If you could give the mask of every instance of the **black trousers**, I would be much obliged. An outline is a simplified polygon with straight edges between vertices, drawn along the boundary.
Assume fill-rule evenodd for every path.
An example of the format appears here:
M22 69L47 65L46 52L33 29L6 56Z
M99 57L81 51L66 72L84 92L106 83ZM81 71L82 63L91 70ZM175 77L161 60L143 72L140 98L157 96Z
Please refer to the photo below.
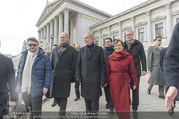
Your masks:
M132 90L132 109L134 110L138 110L139 102L139 86L140 80L140 76L137 75L138 83L138 85L135 90Z
M24 102L27 109L29 109L29 106L31 111L32 111L31 115L33 119L41 119L42 104L42 96L35 97L31 97L31 95L27 93L22 93L22 98Z
M76 97L80 97L79 86L79 84L76 80L75 85L75 91Z
M0 93L0 119L3 119L3 115L5 115L9 113L9 102L8 104L9 100L9 96L7 92L7 94Z
M112 98L111 98L109 85L108 84L105 88L104 86L105 96L107 103L108 104L110 109L111 109L115 108L113 106Z
M60 108L59 112L59 116L63 118L63 116L65 116L66 109L67 101L67 97L55 97L55 99Z
M99 110L99 97L98 97L94 99L85 99L86 111L87 112L98 112Z

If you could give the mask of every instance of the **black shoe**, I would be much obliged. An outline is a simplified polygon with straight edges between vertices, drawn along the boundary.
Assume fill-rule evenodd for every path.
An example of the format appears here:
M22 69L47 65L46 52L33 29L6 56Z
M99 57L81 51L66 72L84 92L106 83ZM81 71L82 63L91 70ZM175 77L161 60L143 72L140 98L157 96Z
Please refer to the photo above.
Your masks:
M77 97L73 100L76 101L80 99L80 97Z
M133 110L133 119L138 119L138 115L137 110L135 113Z
M107 103L106 105L106 109L109 109L109 105Z
M55 100L51 106L53 107L57 105L56 101Z
M165 96L159 96L159 98L165 99Z
M147 92L150 96L151 92L151 91L148 87Z
M110 108L110 114L114 114L113 108Z
M171 110L168 110L168 113L171 117L174 113L174 108L173 106Z

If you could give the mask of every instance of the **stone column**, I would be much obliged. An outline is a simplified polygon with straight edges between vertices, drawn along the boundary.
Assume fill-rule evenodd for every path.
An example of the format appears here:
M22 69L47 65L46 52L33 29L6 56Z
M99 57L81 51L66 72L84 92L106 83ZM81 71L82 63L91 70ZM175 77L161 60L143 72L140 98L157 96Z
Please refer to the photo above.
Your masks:
M49 44L50 41L50 37L49 36L50 34L49 29L50 27L48 22L46 26L47 26L47 32L46 39Z
M68 34L69 36L69 9L65 9L64 12L64 32Z
M133 17L131 17L132 25L132 29L134 33L134 38L136 36L135 33L135 18Z
M153 43L152 32L151 18L151 16L150 11L148 11L146 12L147 16L147 42L149 43Z
M40 40L41 35L41 31L39 29L38 34L38 40Z
M166 23L166 28L167 30L166 29L167 33L167 40L169 41L171 37L172 33L172 20L171 7L171 3L169 3L165 5L166 7L166 12L167 16Z
M46 27L44 25L43 32L43 40L47 39L46 38Z
M101 34L101 30L99 30L99 37L98 46L101 46L102 48L102 41Z
M41 30L41 36L39 40L42 40L43 36L43 27Z
M53 28L54 30L53 24L53 20L51 20L50 23L50 50L52 48L54 41L54 37Z
M58 35L57 26L58 28L57 24L58 20L56 16L54 19L54 44L57 44L58 40Z
M121 22L117 23L119 24L119 39L122 40L122 23Z
M112 38L111 37L111 28L112 27L108 26L108 37Z
M63 31L63 14L60 13L59 16L59 36Z

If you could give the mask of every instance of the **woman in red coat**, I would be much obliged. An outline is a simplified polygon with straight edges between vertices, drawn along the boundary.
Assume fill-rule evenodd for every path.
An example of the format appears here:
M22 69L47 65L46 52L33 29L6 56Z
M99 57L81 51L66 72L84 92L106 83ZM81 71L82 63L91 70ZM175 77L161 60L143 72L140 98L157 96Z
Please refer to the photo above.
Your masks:
M115 40L114 45L114 49L115 51L109 56L107 70L107 83L109 83L110 87L110 91L112 99L114 106L116 112L129 112L130 110L130 88L129 81L131 77L132 79L134 84L133 89L134 91L138 83L138 79L137 79L133 61L133 57L130 54L123 50L124 46L124 45L123 41L119 40Z

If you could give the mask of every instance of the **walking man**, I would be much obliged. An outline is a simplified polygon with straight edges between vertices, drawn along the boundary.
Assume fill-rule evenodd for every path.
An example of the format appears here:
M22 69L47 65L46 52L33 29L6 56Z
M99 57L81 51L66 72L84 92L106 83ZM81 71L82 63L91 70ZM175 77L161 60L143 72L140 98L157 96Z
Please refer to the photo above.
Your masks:
M142 68L142 76L144 76L145 75L147 70L146 67L146 58L143 45L142 43L135 39L134 38L134 34L133 30L128 30L126 33L126 38L124 50L131 54L133 57L134 64L136 73L137 73L137 78L139 81L138 80L138 85L135 90L132 90L132 107L133 111L137 111L138 110L139 102L139 87L141 72L141 66Z
M19 62L17 77L17 85L20 93L20 90L22 94L22 98L26 106L27 110L28 111L32 111L32 116L33 118L38 117L40 118L42 107L42 96L46 94L50 86L51 76L52 71L50 62L50 58L45 53L39 46L39 44L36 38L32 37L31 37L27 39L28 45L28 49L22 52L22 55Z
M165 98L164 93L164 89L165 81L162 70L160 66L160 53L162 48L161 45L162 38L163 37L159 36L154 39L155 44L154 46L150 46L148 49L148 53L147 57L148 61L148 70L151 72L150 77L148 81L149 85L147 92L149 94L151 94L151 92L153 85L159 85L159 98L163 98L163 99Z
M83 47L80 50L77 63L76 70L76 78L81 84L81 96L85 99L86 111L88 115L88 112L92 113L97 114L97 113L99 109L99 98L102 94L101 87L101 85L104 86L106 82L105 75L106 75L105 68L106 70L105 64L103 48L95 45L94 42L94 34L92 33L86 33L84 36L84 43L87 45Z
M52 81L50 95L55 98L56 101L60 108L59 112L59 116L63 118L64 118L66 110L67 100L70 94L71 82L74 82L75 80L75 76L76 60L76 56L77 52L74 47L70 46L68 40L69 42L69 38L67 33L62 32L60 35L60 40L59 38L60 45L59 45L53 50L52 55L52 73L53 71L52 77Z
M73 100L76 101L79 99L80 99L79 85L78 81L75 81L75 90L76 98ZM78 59L79 49L80 51L80 46L81 45L77 44L76 43L75 48L77 52L77 57Z
M3 115L4 115L8 114L8 110L10 109L6 108L9 106L9 96L10 98L11 104L11 108L12 108L16 107L18 99L17 95L15 91L15 76L12 60L9 58L0 53L0 119L3 119Z
M105 58L106 70L107 68L108 58L113 52L114 51L112 43L112 39L110 38L106 38L105 41L104 54ZM111 97L110 92L109 86L110 87L108 83L108 85L104 87L105 95L107 103L106 106L107 110L109 108L111 113L112 111L113 113L113 107L114 109L113 104Z

